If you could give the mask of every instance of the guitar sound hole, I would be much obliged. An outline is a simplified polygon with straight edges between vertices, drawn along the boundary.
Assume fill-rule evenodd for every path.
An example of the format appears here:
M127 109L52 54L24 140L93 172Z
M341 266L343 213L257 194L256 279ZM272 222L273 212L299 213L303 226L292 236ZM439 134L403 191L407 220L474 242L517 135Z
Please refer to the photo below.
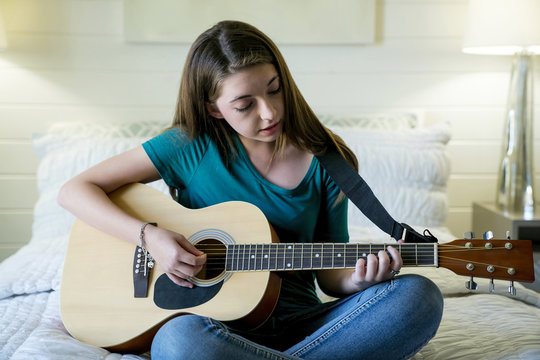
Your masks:
M207 255L207 261L200 272L195 277L202 280L210 280L219 276L225 271L225 264L226 246L218 240L214 239L206 239L195 244L195 247Z

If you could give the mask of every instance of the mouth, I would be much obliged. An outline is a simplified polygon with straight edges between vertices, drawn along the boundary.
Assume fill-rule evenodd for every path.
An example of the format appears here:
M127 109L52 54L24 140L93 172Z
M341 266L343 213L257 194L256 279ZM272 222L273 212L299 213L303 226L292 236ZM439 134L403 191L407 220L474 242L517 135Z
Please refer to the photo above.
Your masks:
M262 132L271 132L277 128L280 123L281 122L277 122L267 127L260 130Z

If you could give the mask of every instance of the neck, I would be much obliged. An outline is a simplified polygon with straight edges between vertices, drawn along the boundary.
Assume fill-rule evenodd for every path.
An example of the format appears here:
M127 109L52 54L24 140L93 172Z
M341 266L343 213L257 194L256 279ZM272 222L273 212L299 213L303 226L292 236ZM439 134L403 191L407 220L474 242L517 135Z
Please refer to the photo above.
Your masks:
M354 268L357 260L361 258L365 258L370 254L376 254L381 250L385 251L390 244L355 244L321 243L310 244L304 243L274 243L270 244L236 244L227 246L226 262L225 266L227 271L255 271L260 270L279 271ZM391 244L400 252L405 266L438 266L438 243L430 244Z

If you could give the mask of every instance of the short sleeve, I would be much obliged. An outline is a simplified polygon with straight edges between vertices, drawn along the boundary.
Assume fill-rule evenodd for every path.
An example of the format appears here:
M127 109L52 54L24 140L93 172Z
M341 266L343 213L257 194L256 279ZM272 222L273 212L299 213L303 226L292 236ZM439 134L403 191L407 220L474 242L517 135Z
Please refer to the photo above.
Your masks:
M187 186L191 180L207 148L207 141L200 137L191 140L182 132L178 129L171 129L143 143L143 147L150 159L165 182L170 186L181 189Z

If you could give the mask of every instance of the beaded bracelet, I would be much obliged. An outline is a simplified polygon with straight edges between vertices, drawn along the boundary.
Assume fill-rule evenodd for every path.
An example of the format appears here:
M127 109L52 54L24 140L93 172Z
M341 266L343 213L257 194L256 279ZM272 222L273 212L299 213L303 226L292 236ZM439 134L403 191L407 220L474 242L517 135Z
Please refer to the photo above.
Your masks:
M140 248L141 248L145 257L143 269L144 269L144 276L146 276L146 271L147 267L151 269L154 265L153 258L149 252L145 248L143 243L144 239L144 230L148 224L149 225L157 226L157 223L150 222L146 222L141 225L139 235L140 244Z

